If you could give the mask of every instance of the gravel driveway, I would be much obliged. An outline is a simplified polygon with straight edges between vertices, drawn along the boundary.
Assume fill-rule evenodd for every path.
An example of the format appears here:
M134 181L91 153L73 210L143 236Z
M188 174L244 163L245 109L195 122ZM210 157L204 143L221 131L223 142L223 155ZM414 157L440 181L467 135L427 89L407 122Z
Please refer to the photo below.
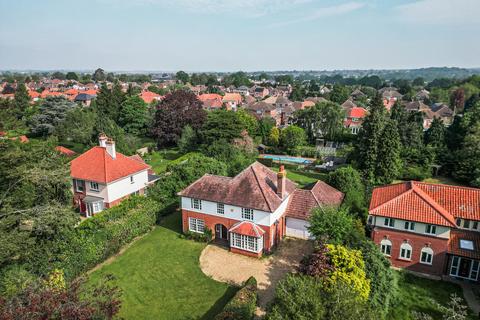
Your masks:
M273 300L275 287L278 281L283 278L286 273L295 270L302 258L306 255L312 252L312 243L305 240L286 238L272 256L258 259L229 252L227 248L211 244L204 249L200 257L200 266L203 272L207 275L218 281L240 285L252 275L256 278L258 285L259 306L258 315L262 315L268 303Z

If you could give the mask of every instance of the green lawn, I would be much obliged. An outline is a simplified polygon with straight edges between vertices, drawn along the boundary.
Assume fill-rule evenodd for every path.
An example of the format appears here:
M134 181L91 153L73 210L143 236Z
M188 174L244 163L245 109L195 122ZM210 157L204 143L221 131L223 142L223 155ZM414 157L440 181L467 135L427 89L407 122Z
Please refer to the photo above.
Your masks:
M318 180L325 180L327 176L328 175L324 173L312 172L306 172L298 170L292 170L286 169L287 173L287 178L295 182L299 185L300 188L304 188L310 184L314 183ZM276 167L272 167L271 169L276 172L278 172L278 168Z
M393 320L402 320L413 319L410 312L415 311L425 313L433 317L433 319L441 319L442 315L438 309L436 303L446 306L450 300L450 295L454 293L463 298L463 294L461 288L457 285L452 283L421 278L405 272L395 272L397 276L399 289L393 304L390 308L388 319Z
M150 233L135 243L111 263L92 273L89 280L93 284L104 274L113 274L117 279L117 283L123 291L122 306L119 316L125 319L210 319L219 312L235 293L237 289L226 284L217 282L203 274L199 267L199 256L206 244L180 238L181 215L177 212L165 218L163 222Z
M153 171L157 174L161 173L165 170L167 165L172 161L178 159L181 155L177 148L173 148L171 149L163 149L152 153L145 156L144 158L147 163L152 166Z

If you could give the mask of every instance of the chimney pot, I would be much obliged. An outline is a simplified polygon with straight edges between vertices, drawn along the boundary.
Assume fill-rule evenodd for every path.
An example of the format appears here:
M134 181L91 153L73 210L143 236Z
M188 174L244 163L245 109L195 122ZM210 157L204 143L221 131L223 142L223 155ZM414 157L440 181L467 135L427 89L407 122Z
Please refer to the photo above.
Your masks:
M105 149L106 145L106 142L108 137L103 133L102 132L99 136L99 145L100 147L104 147Z
M116 154L115 143L113 139L109 138L108 138L106 142L106 150L109 155L114 159L116 159Z

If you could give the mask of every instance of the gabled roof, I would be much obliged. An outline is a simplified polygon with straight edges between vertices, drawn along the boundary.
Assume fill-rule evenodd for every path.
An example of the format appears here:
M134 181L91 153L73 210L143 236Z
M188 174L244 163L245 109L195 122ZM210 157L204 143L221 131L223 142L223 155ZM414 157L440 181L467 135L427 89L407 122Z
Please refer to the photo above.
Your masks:
M229 232L231 232L243 235L259 238L265 234L265 231L260 227L254 223L249 221L242 221L233 225L229 230Z
M178 194L187 197L222 203L269 212L274 212L281 204L286 199L281 199L277 194L277 175L275 172L258 162L255 162L233 178L206 174ZM286 197L294 192L296 187L294 183L286 178Z
M480 189L437 184L432 184L412 181L375 188L373 191L369 210L370 214L420 222L448 226L455 226L455 218L460 218L474 220L480 220Z
M345 109L348 109L357 107L357 106L351 99L347 99L341 106Z
M366 117L367 111L366 109L359 107L353 107L347 111L347 118L362 118Z
M71 174L72 178L83 180L93 181L105 184L150 168L148 165L137 160L128 157L116 151L116 157L114 160L108 153L105 147L95 146L70 162Z
M342 202L344 197L343 193L332 187L324 182L319 180L315 184L311 190L296 189L293 194L286 210L286 216L288 216L305 220L310 216L312 209L322 206L339 206Z

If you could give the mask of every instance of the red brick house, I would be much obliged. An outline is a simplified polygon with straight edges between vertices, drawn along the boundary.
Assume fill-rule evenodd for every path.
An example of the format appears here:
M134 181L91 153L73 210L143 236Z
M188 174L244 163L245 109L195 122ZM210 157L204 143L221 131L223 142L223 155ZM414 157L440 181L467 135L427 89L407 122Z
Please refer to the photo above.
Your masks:
M205 175L180 192L182 213L183 231L204 233L207 228L212 230L214 239L228 243L231 251L255 257L261 256L263 252L270 252L284 236L291 236L303 238L308 238L309 216L312 209L319 206L332 205L339 206L343 199L343 193L319 180L310 190L297 189L296 185L286 177L286 173L282 166L278 174L260 163L256 162L233 178L213 175Z
M468 280L477 281L480 263L480 189L418 182L412 181L375 188L373 192L369 210L369 224L372 228L371 238L380 248L383 254L389 258L393 266L427 274L439 276L445 275Z
M99 140L99 145L92 148L70 162L70 174L73 181L74 201L74 206L78 208L81 213L89 217L105 209L118 204L131 195L144 195L146 187L158 180L158 177L149 172L150 168L139 156L133 156L129 157L115 151L115 142L104 135L100 135Z

